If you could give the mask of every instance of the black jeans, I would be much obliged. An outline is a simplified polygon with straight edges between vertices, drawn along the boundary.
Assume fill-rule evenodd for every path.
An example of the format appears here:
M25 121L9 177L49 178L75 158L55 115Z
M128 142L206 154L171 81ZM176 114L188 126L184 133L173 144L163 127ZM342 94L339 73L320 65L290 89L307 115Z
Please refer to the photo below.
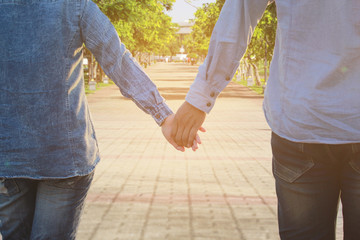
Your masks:
M343 207L344 231L344 239L349 240L356 240L360 239L360 143L352 144L333 145L323 144L309 144L292 142L282 138L273 133L271 142L273 154L273 171L276 181L276 189L278 200L278 214L279 228L281 239L292 240L330 240L335 239L335 231L336 221L339 199L341 199Z

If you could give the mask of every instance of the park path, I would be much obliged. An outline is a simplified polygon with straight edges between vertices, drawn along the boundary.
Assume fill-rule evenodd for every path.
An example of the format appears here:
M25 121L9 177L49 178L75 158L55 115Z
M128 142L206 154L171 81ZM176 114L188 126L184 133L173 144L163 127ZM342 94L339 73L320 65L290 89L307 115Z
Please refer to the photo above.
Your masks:
M271 171L271 151L269 143L271 132L262 114L262 98L240 85L231 83L218 99L212 111L207 117L204 126L208 132L200 134L203 142L197 153L188 150L184 153L176 151L162 137L161 130L150 117L137 108L135 104L121 96L116 86L111 86L100 90L88 97L98 139L102 159L97 168L93 183L88 195L80 225L77 239L82 240L242 240L279 239L278 235L276 215L276 200L273 177ZM175 110L182 104L188 89L197 73L197 67L179 63L156 63L145 70L157 86L171 108Z

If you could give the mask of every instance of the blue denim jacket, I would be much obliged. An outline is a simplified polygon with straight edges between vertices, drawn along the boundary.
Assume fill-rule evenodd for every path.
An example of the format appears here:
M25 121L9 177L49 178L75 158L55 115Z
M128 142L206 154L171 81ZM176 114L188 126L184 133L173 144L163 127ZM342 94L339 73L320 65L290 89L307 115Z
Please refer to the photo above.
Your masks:
M159 125L171 112L153 84L121 43L113 25L91 0L1 0L0 5L0 168L0 177L18 177L38 179L53 178L62 178L88 174L92 171L99 160L98 146L85 95L82 64L84 44L94 55L106 73L119 87L123 95L130 98L145 112L151 114Z

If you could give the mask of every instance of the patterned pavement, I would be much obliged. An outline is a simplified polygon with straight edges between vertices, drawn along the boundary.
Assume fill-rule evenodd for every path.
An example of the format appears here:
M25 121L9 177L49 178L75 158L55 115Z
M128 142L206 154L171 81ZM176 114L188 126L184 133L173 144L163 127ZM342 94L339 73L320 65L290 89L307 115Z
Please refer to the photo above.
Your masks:
M80 225L77 239L82 240L250 240L279 239L278 235L276 213L276 200L273 177L271 171L270 129L266 123L262 110L262 98L241 86L231 83L217 101L214 108L205 121L206 133L200 133L203 143L196 153L188 150L184 153L176 151L162 136L161 130L151 118L136 107L134 103L122 97L116 86L110 86L88 96L90 106L100 147L102 159L96 170L94 181L89 193ZM171 108L175 111L182 103L186 93L197 72L197 67L179 63L156 63L145 70L157 86ZM342 219L339 215L338 224L342 224ZM341 237L340 227L338 227L338 237Z

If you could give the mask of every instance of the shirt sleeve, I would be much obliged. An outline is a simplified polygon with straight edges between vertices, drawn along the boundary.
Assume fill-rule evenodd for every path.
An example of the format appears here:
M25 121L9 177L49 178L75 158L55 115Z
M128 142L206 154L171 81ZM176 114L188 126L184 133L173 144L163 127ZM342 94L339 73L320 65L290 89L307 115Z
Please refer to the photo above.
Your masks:
M114 82L119 88L121 92L124 96L133 100L140 109L152 116L159 126L161 125L165 118L172 113L171 109L167 106L164 100L160 95L155 85L145 73L120 40L114 27L110 21L91 0L86 0L81 20L81 34L86 47L92 52L104 71Z
M211 37L207 56L203 64L199 67L199 71L186 97L186 101L204 112L209 113L213 107L217 97L230 81L238 68L240 60L246 50L247 46L250 42L253 31L265 10L269 1L267 0L226 0L214 29Z

